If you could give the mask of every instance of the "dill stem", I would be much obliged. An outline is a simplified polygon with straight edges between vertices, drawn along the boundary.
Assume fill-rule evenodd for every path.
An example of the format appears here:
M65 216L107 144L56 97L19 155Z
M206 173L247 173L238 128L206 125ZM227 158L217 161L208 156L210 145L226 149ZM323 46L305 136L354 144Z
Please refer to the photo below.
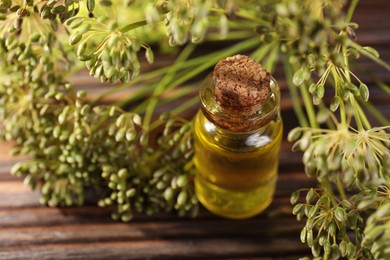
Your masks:
M342 200L347 200L347 197L344 189L339 175L337 175L336 182L336 184L337 188Z
M337 204L336 198L333 191L332 187L329 181L330 180L325 179L324 180L320 182L320 185L324 188L322 189L326 190L327 195L330 197L332 205L335 206L337 206L338 202Z
M360 53L378 64L379 65L386 69L386 70L390 71L390 65L383 60L373 55L369 52L365 51L361 45L357 43L350 40L351 41L348 41L350 47L352 47L359 51Z
M301 96L303 97L303 101L307 112L311 128L318 128L318 125L316 119L314 108L312 102L310 98L310 95L305 84L301 84L303 85L299 88L301 91Z
M309 124L305 115L302 109L302 107L300 103L300 98L298 93L297 88L292 82L293 74L293 70L292 66L288 63L288 55L285 55L284 60L285 67L284 65L286 75L287 83L291 97L291 98L293 105L294 111L298 119L300 127L309 127Z
M175 80L174 76L176 75L178 66L180 68L180 64L184 64L187 62L185 60L191 52L190 49L195 47L188 47L189 49L185 49L179 57L177 62L175 62L175 66L170 67L169 71L168 71L166 76L162 79L156 88L156 90L151 98L147 100L148 104L145 114L143 127L147 130L149 130L150 122L155 108L158 102L158 99L162 92L168 89L178 86L188 80L209 68L215 64L219 60L240 51L246 50L251 48L256 45L259 41L258 37L255 37L235 45L215 55L210 59L204 58L203 62L198 66L183 75L179 77Z
M360 129L364 129L364 126L367 130L368 129L372 128L370 123L362 109L354 96L351 96L351 101L353 105L355 111L353 112L356 114L355 117L357 122L358 128L359 129L359 123L361 128ZM369 102L365 102L363 103L367 103Z
M199 97L197 96L195 96L193 97L176 108L171 111L170 113L172 116L176 116L190 108L199 102ZM162 120L159 119L155 121L150 125L150 131L154 130L155 129L161 125L163 123Z
M299 87L304 104L306 110L310 125L313 128L318 128L318 124L317 124L315 112L311 98L307 88L305 84L303 84ZM289 64L288 59L286 56L285 63L285 68L290 67L289 76L289 80L288 85L290 86L291 84L290 90L295 87L293 83L292 82L293 72L291 71L295 71L298 69L291 66ZM299 98L297 93L295 96L292 96L293 100L297 99L299 104ZM294 56L290 53L288 53L288 57ZM286 71L286 75L288 73L287 69Z
M347 14L346 21L348 24L351 20L354 12L359 1L360 0L352 0L352 1L348 9Z
M161 94L164 92L165 88L171 84L174 77L176 73L176 69L171 68L170 69L167 73L158 84L154 92L152 97L148 99L148 104L145 113L143 126L145 130L149 131L150 122L153 114L156 107ZM175 62L175 64L182 64L189 56L193 51L195 49L195 45L189 44L184 49L180 54L179 56Z
M342 97L342 93L341 86L339 82L339 75L333 65L332 68L331 68L334 80L334 82L336 90L335 89L336 94L340 97L340 103L339 108L340 112L341 124L344 126L348 125L347 124L345 107L343 98Z

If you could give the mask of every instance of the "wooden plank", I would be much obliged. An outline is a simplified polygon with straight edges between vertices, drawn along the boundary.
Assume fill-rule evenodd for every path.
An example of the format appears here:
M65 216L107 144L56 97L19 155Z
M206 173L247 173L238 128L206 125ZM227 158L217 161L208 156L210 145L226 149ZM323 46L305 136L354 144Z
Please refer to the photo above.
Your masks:
M198 218L179 218L174 214L159 214L152 216L136 214L134 220L128 224L112 221L109 216L113 208L102 208L92 205L82 207L60 208L50 208L38 205L39 192L30 192L28 187L24 186L21 179L9 175L9 171L13 164L26 157L11 157L8 153L13 143L0 143L0 220L0 259L189 259L297 259L302 256L311 254L308 248L299 242L299 231L303 223L297 222L291 214L292 207L289 202L289 195L292 191L302 187L308 187L315 184L314 180L306 177L302 170L301 153L291 153L291 144L285 141L282 145L280 170L277 189L273 203L263 214L250 219L239 221L226 220L213 215L202 208ZM359 42L363 45L371 45L380 51L383 60L390 62L388 15L390 8L387 0L361 1L353 18L360 26L357 32ZM383 95L370 76L365 70L371 71L376 77L390 83L390 74L369 59L363 58L357 62L362 69L357 75L370 86L371 99L385 116L390 117L390 107L388 95ZM285 124L285 137L289 129L298 124L292 109L292 104L284 77L283 67L278 67L276 71L283 98L281 106ZM92 99L109 89L95 82L83 71L73 79L78 87L87 89ZM113 102L134 93L134 87L115 94L104 101ZM168 56L151 66L165 66L174 60L172 56ZM194 85L195 93L198 85Z
M39 206L38 200L40 196L39 191L31 191L30 187L23 185L22 181L17 179L18 180L4 181L0 182L0 197L2 198L0 201L0 208L36 207ZM289 197L292 192L298 189L315 185L315 179L307 177L304 173L300 172L280 172L278 178L278 179L275 197Z
M118 259L221 259L242 257L265 256L280 256L292 254L301 254L308 251L299 241L285 238L280 238L274 239L265 237L253 238L240 237L233 240L228 238L218 238L192 239L184 238L173 240L159 240L157 239L145 241L122 241L69 244L63 244L57 245L53 244L17 246L13 247L4 247L0 252L0 258L5 259L19 259L23 258L36 259L109 259L111 258Z
M52 208L38 205L33 207L22 207L18 208L14 207L6 208L0 208L0 228L13 227L51 226L61 224L61 225L95 223L108 223L111 221L110 214L114 209L114 207L106 208L101 208L95 205L86 205L81 207ZM273 201L267 210L255 218L292 217L292 207L289 201L289 197L274 197ZM144 221L159 221L173 219L179 221L180 218L174 213L161 213L150 216L139 213L135 213L133 222ZM211 219L220 219L220 217L214 215L202 208L196 219L198 220ZM191 218L187 216L183 218Z
M134 241L154 239L169 239L192 238L196 239L205 238L231 238L244 237L251 238L266 237L270 238L283 236L285 237L298 235L303 226L303 222L298 222L292 217L255 218L237 221L219 218L211 219L190 219L186 218L170 219L162 221L145 221L139 222L135 221L127 224L116 222L117 223L106 222L102 224L88 223L63 225L59 224L51 226L13 227L8 227L0 229L0 248L19 245L61 244L68 243L84 243L108 241Z
M20 161L28 159L26 156L21 156L13 157L9 152L13 144L10 142L0 142L0 180L4 180L6 181L9 179L6 177L2 178L3 175L9 176L10 170L14 164ZM282 143L281 153L280 158L281 165L290 167L288 168L282 168L283 171L289 171L293 170L302 169L301 158L301 152L295 152L291 151L292 143L290 143L284 139ZM293 120L297 120L293 116L292 110L290 114L286 114L286 118L287 122ZM284 135L286 136L288 131L292 128L285 124L285 131ZM11 179L16 180L16 177L12 177Z

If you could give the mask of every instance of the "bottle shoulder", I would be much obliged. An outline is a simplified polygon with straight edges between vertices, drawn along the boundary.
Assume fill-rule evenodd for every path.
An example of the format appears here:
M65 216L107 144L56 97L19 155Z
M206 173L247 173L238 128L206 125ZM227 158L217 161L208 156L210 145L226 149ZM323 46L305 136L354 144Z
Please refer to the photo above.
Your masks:
M201 142L205 146L213 147L214 149L225 150L244 153L275 145L281 141L283 129L283 124L280 115L278 115L266 125L260 128L250 132L244 132L236 133L224 130L218 127L208 120L200 110L196 116L194 122L194 126L195 142Z

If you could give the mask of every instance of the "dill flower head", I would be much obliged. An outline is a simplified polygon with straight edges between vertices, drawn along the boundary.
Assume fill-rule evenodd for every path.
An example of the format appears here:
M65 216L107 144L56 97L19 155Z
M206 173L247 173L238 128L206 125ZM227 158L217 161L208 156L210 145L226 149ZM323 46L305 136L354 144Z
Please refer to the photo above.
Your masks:
M340 125L338 129L297 128L290 132L288 139L291 141L295 140L294 149L298 149L304 152L303 161L306 169L306 173L310 176L316 175L320 178L330 177L332 172L342 172L343 180L348 186L355 185L359 188L361 184L370 185L378 184L378 180L382 180L389 177L390 165L390 152L389 148L390 142L390 134L386 132L390 127L377 127L367 130L357 130Z

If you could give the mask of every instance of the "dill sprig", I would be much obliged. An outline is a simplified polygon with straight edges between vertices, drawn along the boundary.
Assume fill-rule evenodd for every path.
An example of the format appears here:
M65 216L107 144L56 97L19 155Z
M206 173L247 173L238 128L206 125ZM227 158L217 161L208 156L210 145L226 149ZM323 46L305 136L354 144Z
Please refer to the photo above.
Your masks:
M302 189L292 194L293 214L306 222L299 238L312 249L313 256L334 259L345 257L353 259L389 259L390 188L389 121L369 103L370 88L350 68L350 61L364 55L390 71L390 66L380 58L376 50L368 46L361 46L355 41L357 24L351 22L358 0L352 0L345 16L342 8L347 2L343 0L213 1L190 0L136 1L103 0L65 1L0 0L0 134L3 139L17 142L13 152L29 155L29 159L15 165L11 173L25 178L26 183L42 191L41 203L51 206L82 205L92 191L99 206L116 206L112 218L130 221L136 212L151 214L161 211L177 211L180 215L197 213L198 202L193 189L192 138L192 123L178 116L198 101L197 96L184 102L167 114L157 117L159 105L172 100L177 100L191 92L192 86L184 87L167 98L166 94L216 64L218 60L240 52L251 52L250 56L272 71L281 56L299 126L289 133L289 140L295 142L294 148L302 151L306 174L318 181L316 187ZM69 76L85 66L89 74L114 86L92 103L85 91L77 91L69 81ZM172 65L141 74L141 55L151 64L154 60L153 46L164 50L180 51L178 45L186 45ZM99 104L101 98L137 84L144 87L116 105ZM219 41L227 47L198 57L191 56L196 44L208 41ZM364 111L366 106L383 126L372 126ZM388 85L380 84L387 94ZM161 133L154 139L159 128Z

